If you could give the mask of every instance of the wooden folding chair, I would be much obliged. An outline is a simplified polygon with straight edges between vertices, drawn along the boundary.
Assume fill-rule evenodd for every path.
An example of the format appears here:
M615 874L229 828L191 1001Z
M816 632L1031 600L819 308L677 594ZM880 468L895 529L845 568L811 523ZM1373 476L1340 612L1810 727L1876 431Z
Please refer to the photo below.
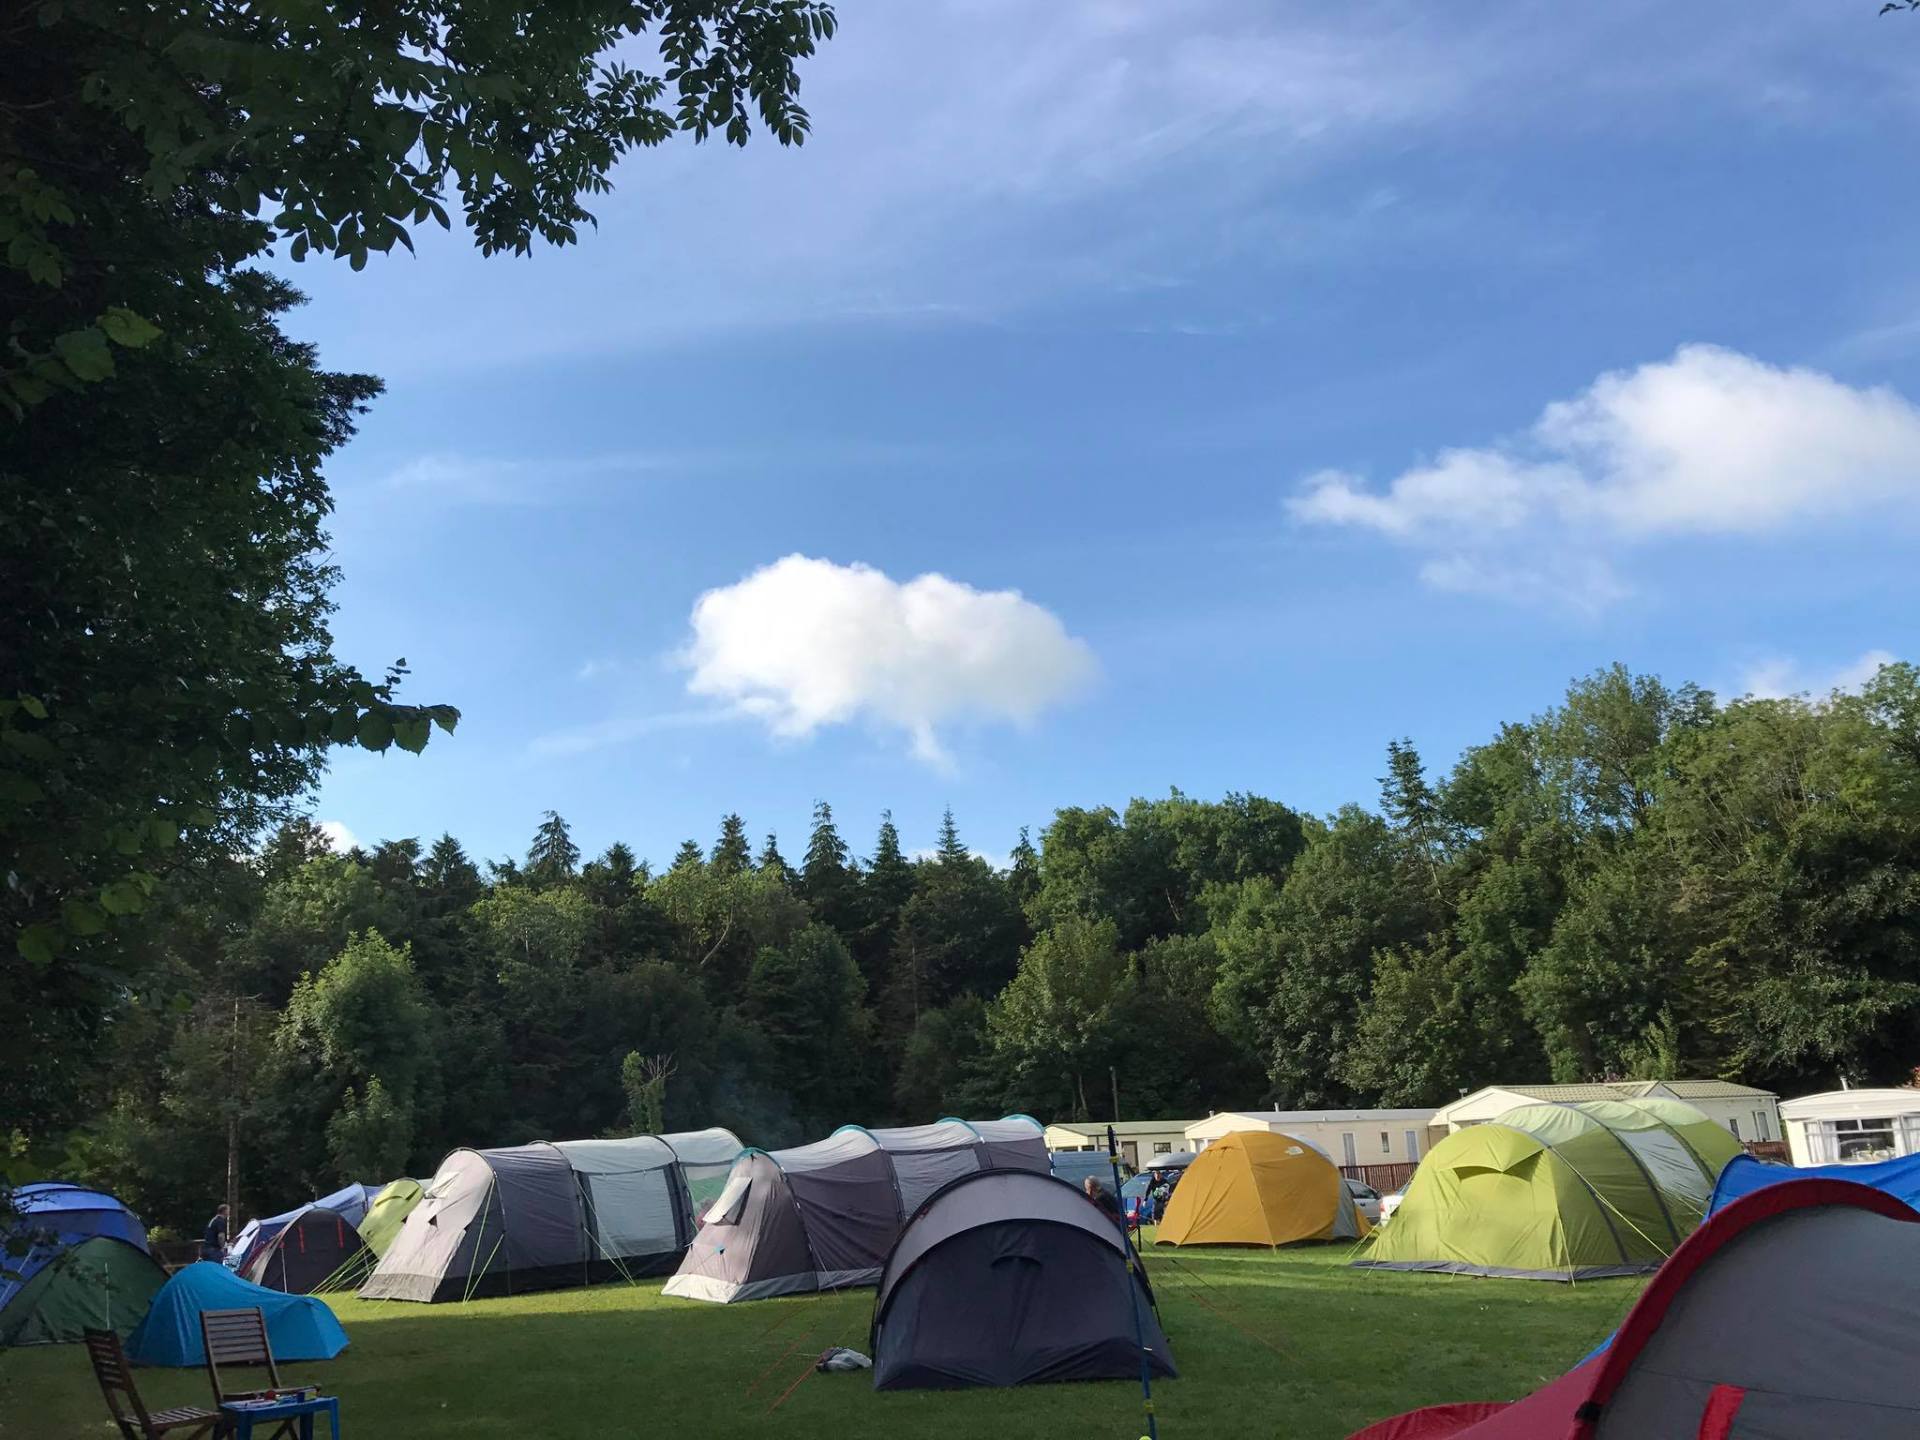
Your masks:
M86 1329L83 1333L89 1357L111 1414L124 1440L151 1440L185 1431L184 1440L226 1436L230 1431L229 1421L218 1411L182 1406L149 1412L141 1400L118 1334L110 1330Z
M262 1398L271 1391L284 1391L271 1349L263 1311L257 1307L202 1311L200 1315L207 1369L216 1406L232 1401ZM246 1390L228 1389L221 1374L222 1366L229 1371L246 1367L266 1370L267 1387ZM296 1422L287 1419L273 1433L269 1440L296 1435Z

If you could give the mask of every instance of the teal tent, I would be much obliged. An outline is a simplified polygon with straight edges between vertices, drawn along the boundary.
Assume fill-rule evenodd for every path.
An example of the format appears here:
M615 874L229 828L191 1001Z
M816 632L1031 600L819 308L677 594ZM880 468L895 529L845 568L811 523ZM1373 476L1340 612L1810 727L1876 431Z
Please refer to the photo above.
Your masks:
M203 1310L258 1308L264 1312L270 1345L277 1361L333 1359L349 1343L345 1330L323 1300L310 1296L292 1295L247 1282L218 1263L202 1261L191 1264L174 1275L154 1298L146 1317L127 1342L127 1354L137 1364L186 1367L204 1364L205 1354L199 1316Z

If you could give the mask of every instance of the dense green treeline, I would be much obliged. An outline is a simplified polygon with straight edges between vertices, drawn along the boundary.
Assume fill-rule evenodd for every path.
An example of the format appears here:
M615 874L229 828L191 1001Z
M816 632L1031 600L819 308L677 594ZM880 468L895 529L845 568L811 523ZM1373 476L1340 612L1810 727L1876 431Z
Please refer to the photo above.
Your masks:
M120 968L144 978L110 1022L80 1127L34 1147L35 1162L109 1184L155 1219L190 1222L222 1188L232 1120L248 1208L275 1208L341 1180L427 1172L449 1147L722 1123L758 1144L793 1143L842 1124L1019 1109L1045 1117L1106 1116L1111 1067L1129 1115L1189 1114L1266 1099L1288 1106L1435 1103L1490 1080L1731 1074L1783 1089L1906 1078L1920 1050L1920 671L1889 666L1858 696L1732 702L1615 668L1575 684L1555 709L1503 729L1439 775L1404 741L1388 746L1377 805L1313 818L1261 797L1135 799L1126 809L1064 809L1000 871L969 851L949 813L933 854L909 859L888 816L858 853L823 802L796 862L728 814L708 847L691 840L658 872L619 843L585 860L559 815L546 816L523 859L479 866L450 835L333 854L310 823L285 825L255 856L194 862L172 874Z

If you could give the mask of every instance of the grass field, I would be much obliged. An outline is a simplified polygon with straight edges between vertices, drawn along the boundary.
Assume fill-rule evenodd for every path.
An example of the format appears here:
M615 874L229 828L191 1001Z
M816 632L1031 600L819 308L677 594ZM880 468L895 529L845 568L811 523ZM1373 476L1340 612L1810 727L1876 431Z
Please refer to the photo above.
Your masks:
M661 1297L659 1281L434 1307L336 1299L353 1344L333 1363L289 1367L287 1378L316 1382L340 1397L350 1440L492 1436L693 1436L852 1440L893 1435L978 1440L1074 1440L1095 1435L1130 1440L1144 1432L1137 1384L1112 1382L993 1391L874 1393L868 1374L812 1374L811 1359L832 1343L866 1349L872 1290L719 1307ZM1149 1251L1148 1265L1181 1378L1154 1387L1162 1435L1338 1440L1362 1423L1421 1403L1516 1397L1569 1366L1609 1332L1639 1290L1639 1281L1606 1281L1577 1286L1349 1271L1345 1246L1280 1251ZM0 1352L0 1438L42 1440L109 1435L104 1406L77 1345ZM149 1406L207 1402L203 1373L147 1370L140 1377Z

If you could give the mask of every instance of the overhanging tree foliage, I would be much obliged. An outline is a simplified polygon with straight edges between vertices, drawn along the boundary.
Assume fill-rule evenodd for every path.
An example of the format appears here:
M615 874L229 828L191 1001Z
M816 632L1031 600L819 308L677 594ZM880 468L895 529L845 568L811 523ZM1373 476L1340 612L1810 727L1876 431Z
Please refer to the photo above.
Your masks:
M76 1106L84 1088L61 1066L98 1048L103 1017L143 978L125 970L117 920L147 908L166 866L246 842L308 788L332 745L420 750L459 713L396 699L403 663L372 679L332 655L323 524L332 505L320 469L380 387L371 377L328 374L278 327L298 293L248 265L284 244L285 258L341 257L357 269L425 222L449 227L454 209L486 253L574 240L621 154L679 133L743 143L756 121L785 144L805 137L797 67L835 27L831 7L798 0L641 0L553 5L480 0L291 0L266 7L215 0L26 0L0 16L0 611L10 620L0 664L0 931L25 964L0 969L0 1009L23 1018L0 1062L0 1113L27 1125Z

